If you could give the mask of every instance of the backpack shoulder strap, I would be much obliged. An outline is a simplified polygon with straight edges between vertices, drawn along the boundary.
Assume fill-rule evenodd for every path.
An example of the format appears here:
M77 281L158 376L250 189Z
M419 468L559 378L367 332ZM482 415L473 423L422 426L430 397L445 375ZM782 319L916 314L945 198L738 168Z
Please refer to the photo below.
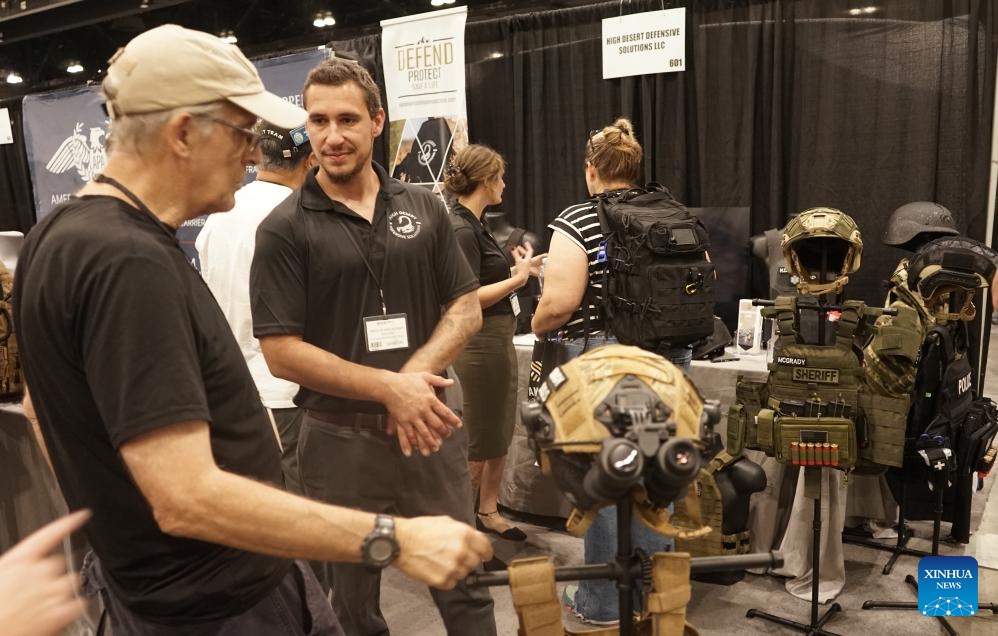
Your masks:
M864 315L865 303L853 300L849 300L844 303L840 314L839 323L836 334L836 345L843 348L851 348L858 327Z
M790 344L795 344L797 340L797 336L795 328L795 320L796 298L791 296L780 296L775 300L771 310L775 315L775 319L777 323L779 343L781 347ZM764 310L764 314L769 313Z
M609 226L607 220L607 216L606 207L609 202L609 197L601 194L596 196L596 203L595 210L600 226L600 231L604 241L609 231Z

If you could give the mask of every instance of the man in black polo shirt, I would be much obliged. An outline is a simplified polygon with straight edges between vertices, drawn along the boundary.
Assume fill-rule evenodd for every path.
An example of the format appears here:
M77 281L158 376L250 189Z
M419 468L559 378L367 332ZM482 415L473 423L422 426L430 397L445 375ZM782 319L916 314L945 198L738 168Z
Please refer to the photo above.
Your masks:
M467 438L458 418L442 401L442 390L451 383L440 375L482 323L476 289L480 285L459 251L443 204L429 190L394 181L372 160L374 139L381 133L385 118L378 89L368 73L356 63L336 58L324 61L310 73L303 92L308 114L307 129L319 166L302 188L280 204L259 228L250 284L254 329L272 373L302 386L294 401L304 409L299 447L302 486L308 496L381 513L442 514L471 523L472 504L467 469ZM387 634L387 627L379 607L380 573L354 565L333 564L334 608L350 635ZM450 635L495 634L492 602L487 592L458 585L453 591L431 591Z
M112 121L110 155L104 171L29 233L20 258L13 302L24 371L54 471L70 509L90 508L94 517L84 531L98 558L85 567L85 578L102 590L115 635L234 634L249 636L343 633L310 570L291 558L397 563L404 572L432 585L450 587L491 553L488 540L456 521L441 518L397 520L395 534L373 514L321 504L282 491L278 443L238 345L210 291L181 251L174 232L185 221L210 211L230 209L246 166L260 161L259 136L251 129L258 116L288 129L303 123L305 112L265 90L253 65L234 47L211 35L168 25L140 34L113 57L102 87Z

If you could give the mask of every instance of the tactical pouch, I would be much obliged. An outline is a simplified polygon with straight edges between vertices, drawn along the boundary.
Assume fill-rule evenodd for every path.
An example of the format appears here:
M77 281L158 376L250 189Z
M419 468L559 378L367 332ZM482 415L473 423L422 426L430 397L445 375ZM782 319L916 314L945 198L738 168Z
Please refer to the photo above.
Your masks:
M854 468L858 459L854 423L850 419L833 417L815 418L803 418L782 416L777 418L773 429L777 438L774 441L776 459L782 463L792 463L805 466L828 466L842 470L850 470ZM792 446L806 444L818 445L826 451L824 456L801 457L797 461ZM822 447L827 443L830 447Z
M769 408L760 409L756 418L757 430L757 449L762 451L769 455L774 455L774 430L775 412Z
M743 410L744 427L743 446L749 448L758 448L758 437L756 423L756 417L759 411L767 403L767 382L759 382L747 379L743 376L738 376L735 392L737 404L741 406ZM729 453L736 454L731 451L729 447ZM731 417L729 413L729 423Z
M974 471L986 472L990 471L990 463L986 462L985 458L998 432L998 406L989 398L977 398L969 409L958 437L957 447L958 463L961 472L968 474Z
M859 405L865 417L867 437L867 444L860 448L861 460L880 466L902 467L903 462L907 418L910 405L910 396L897 397L871 394L862 390L859 395Z
M726 426L726 451L733 456L740 456L744 450L746 439L747 416L745 407L741 404L733 404L729 409Z

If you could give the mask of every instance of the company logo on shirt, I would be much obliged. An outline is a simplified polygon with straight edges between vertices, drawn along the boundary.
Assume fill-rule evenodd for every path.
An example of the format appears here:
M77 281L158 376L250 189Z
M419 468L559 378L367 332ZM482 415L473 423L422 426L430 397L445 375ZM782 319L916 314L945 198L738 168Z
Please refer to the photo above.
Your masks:
M920 613L926 616L973 616L978 608L978 563L973 557L963 556L931 556L920 559L918 566L918 605Z
M421 222L416 216L411 213L406 211L399 210L390 213L388 217L389 231L397 238L406 240L415 238L419 233L421 229Z

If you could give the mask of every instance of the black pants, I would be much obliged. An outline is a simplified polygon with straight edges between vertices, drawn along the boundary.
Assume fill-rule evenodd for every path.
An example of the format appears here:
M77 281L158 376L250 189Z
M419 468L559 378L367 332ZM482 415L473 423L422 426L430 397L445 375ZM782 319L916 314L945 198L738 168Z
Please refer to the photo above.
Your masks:
M467 463L467 434L462 427L444 441L440 451L425 458L417 452L408 458L402 455L396 438L379 431L332 424L314 418L306 412L302 420L299 444L299 465L303 488L307 496L347 507L404 516L445 515L470 524L473 512ZM362 565L334 563L327 565L332 575L334 609L348 636L377 636L390 634L380 608L380 573L369 573ZM492 598L486 589L469 589L462 583L452 590L429 590L450 636L494 636L496 632Z
M167 625L146 620L136 615L123 606L106 587L98 559L91 553L81 569L85 592L89 594L99 592L108 616L111 636L343 636L344 632L323 593L310 568L302 561L296 561L274 590L254 605L240 614L224 619L203 623L180 625Z
M297 407L290 408L270 409L282 446L282 457L281 461L286 490L296 494L302 494L297 457L297 449L301 420L304 410Z

